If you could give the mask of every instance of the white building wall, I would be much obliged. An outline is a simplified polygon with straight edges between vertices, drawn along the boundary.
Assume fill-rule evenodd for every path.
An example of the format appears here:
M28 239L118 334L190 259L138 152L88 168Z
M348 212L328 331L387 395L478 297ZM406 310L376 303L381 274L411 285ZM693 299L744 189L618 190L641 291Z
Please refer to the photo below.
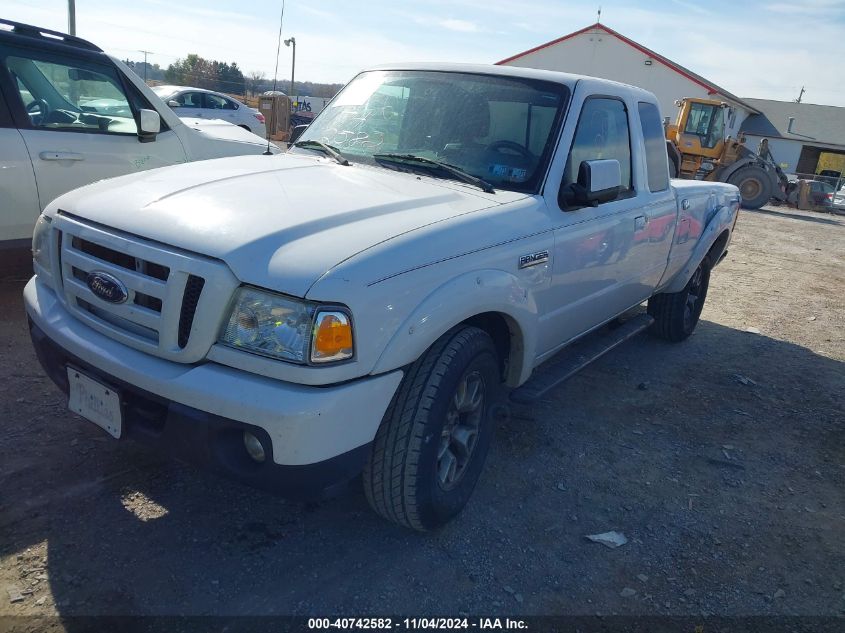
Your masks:
M738 138L741 127L746 118L752 114L750 111L736 105L732 105L730 111L733 116L729 115L728 122L726 125L726 135L730 136L734 138Z
M787 139L769 138L769 148L776 163L788 174L794 174L803 146L801 142ZM746 147L756 153L759 144L762 139L767 137L746 134Z
M674 122L677 114L676 100L685 97L712 98L722 98L721 95L711 95L706 88L633 47L607 32L593 29L507 62L503 65L561 71L609 79L641 87L655 94L659 102L662 115ZM727 134L735 136L749 111L734 105L733 125L728 127ZM651 59L651 65L644 64Z

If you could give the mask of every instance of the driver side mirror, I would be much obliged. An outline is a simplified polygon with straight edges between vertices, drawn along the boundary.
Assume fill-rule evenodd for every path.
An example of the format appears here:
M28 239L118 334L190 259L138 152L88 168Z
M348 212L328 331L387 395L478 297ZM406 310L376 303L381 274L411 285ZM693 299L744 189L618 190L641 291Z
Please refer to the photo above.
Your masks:
M303 124L301 125L294 126L292 131L288 142L291 144L295 142L302 134L307 128L309 124Z
M160 131L161 123L160 114L154 110L145 109L141 109L139 113L140 117L138 135L140 142L151 142L155 140L156 136Z
M581 161L579 166L577 182L562 185L560 192L560 201L564 207L570 208L574 207L594 206L614 200L618 197L621 189L621 169L619 161L615 159Z

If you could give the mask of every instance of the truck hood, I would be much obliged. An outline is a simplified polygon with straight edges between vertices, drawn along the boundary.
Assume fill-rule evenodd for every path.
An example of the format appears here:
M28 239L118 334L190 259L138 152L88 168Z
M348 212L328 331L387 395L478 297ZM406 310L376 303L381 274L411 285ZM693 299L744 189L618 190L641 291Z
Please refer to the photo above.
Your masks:
M283 151L272 142L268 144L266 140L255 134L221 119L204 119L186 118L180 120L180 124L184 127L184 131L180 136L187 152L190 162L215 158L224 158L231 156L259 155L269 149L272 154L277 154Z
M343 166L324 158L286 154L275 156L242 156L179 165L101 181L66 194L49 205L48 214L60 209L91 221L152 240L223 260L241 281L303 297L314 282L334 266L372 246L427 225L524 197L524 194L502 191L490 195L463 184L359 165ZM390 272L390 262L381 262L378 277Z
M213 142L226 141L234 143L241 143L255 146L257 151L263 151L267 145L267 141L261 137L231 122L219 119L190 118L186 117L181 119L182 123L209 141ZM271 141L270 148L273 153L277 153L281 150ZM234 155L228 152L214 157L223 157L223 155Z

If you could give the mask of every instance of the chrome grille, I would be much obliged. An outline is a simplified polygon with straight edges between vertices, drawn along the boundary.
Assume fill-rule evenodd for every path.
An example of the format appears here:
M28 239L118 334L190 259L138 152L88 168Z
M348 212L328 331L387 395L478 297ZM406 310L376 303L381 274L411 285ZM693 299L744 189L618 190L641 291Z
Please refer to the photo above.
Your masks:
M226 266L221 262L148 241L98 225L90 224L66 213L59 213L53 226L59 231L59 259L64 303L70 312L103 334L146 352L180 362L195 362L203 358L215 340L224 308L238 283ZM125 287L127 296L125 301L114 303L105 300L93 292L88 283L88 274L94 272L105 273L120 281ZM195 318L198 310L216 317L199 322ZM213 286L214 292L206 291Z

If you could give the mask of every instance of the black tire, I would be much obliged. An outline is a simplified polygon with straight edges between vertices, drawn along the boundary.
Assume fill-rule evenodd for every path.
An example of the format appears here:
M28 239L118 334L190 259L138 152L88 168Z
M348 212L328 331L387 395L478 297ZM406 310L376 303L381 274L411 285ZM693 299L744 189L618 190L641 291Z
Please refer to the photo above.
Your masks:
M709 284L711 265L709 260L706 256L682 290L675 293L663 293L652 296L648 302L648 312L655 320L650 331L655 335L671 342L679 342L684 340L692 334L699 320L706 297Z
M364 489L369 504L382 517L397 524L422 531L432 529L444 524L460 512L466 504L480 475L494 429L493 411L501 393L499 365L494 344L487 333L476 327L460 326L448 332L431 346L423 356L409 367L381 423L363 472ZM456 403L475 398L469 391L480 379L481 400L476 413L457 413ZM466 457L461 456L460 445L469 450ZM473 440L469 440L473 428L477 429ZM452 434L460 435L460 440L453 440ZM465 385L461 396L460 385ZM454 470L449 455L454 459Z
M741 202L742 207L748 209L758 209L768 202L772 195L770 178L767 172L763 168L751 165L740 169L728 178L728 182L737 186L740 190Z

